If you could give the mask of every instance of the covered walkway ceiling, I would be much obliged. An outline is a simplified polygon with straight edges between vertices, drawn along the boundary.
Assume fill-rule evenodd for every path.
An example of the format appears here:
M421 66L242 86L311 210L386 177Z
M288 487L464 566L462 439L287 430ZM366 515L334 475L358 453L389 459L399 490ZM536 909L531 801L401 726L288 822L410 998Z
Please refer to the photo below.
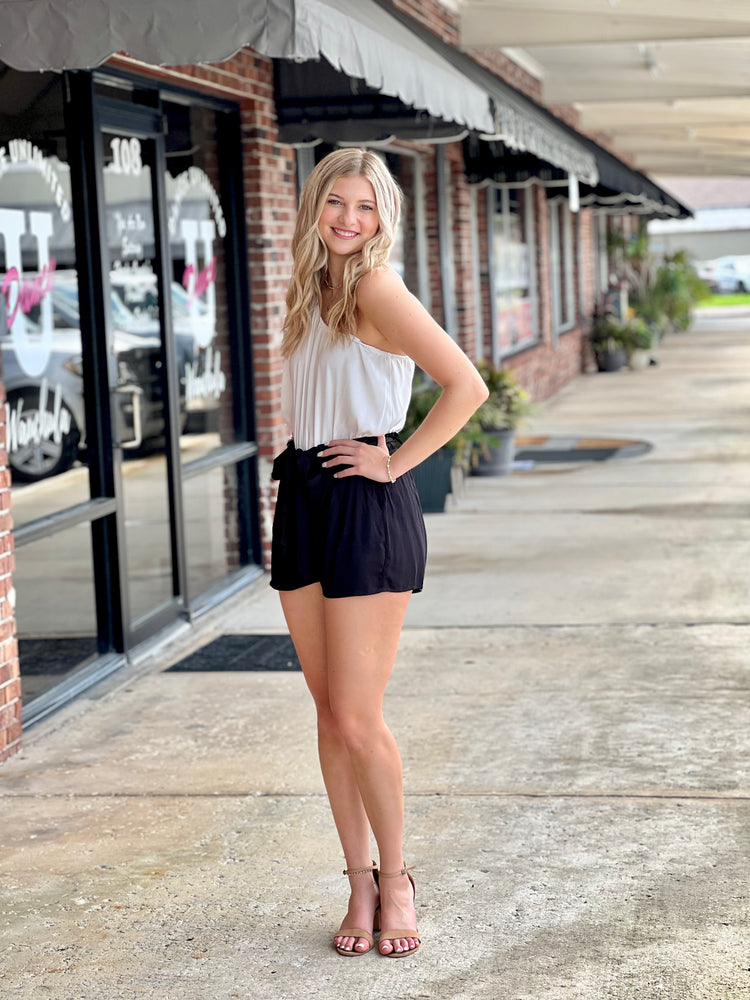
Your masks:
M543 99L548 105L573 104L580 112L583 131L610 134L618 152L632 156L635 167L651 174L750 175L750 0L514 0L455 0L460 16L461 45L464 49L501 48L520 58L543 79Z

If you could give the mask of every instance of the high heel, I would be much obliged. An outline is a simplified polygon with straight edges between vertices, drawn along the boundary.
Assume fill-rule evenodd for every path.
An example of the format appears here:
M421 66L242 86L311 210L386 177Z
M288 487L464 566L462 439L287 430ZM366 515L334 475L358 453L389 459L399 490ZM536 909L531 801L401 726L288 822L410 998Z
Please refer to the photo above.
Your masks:
M415 929L403 929L399 928L394 930L388 929L380 929L380 942L387 940L393 942L399 939L414 939L421 943L421 937ZM379 878L394 878L406 875L411 883L414 900L416 896L416 889L414 880L410 873L414 867L404 865L399 871L391 873L379 872ZM418 946L398 953L395 948L389 953L379 952L384 957L402 958L414 954L420 946Z
M368 942L369 947L363 951L352 949L347 950L334 942L334 947L339 954L348 957L355 957L366 955L374 946L373 934L362 928L342 928L337 933L334 937L348 937L361 938ZM379 889L378 871L374 860L370 866L359 869L349 869L342 871L345 876L355 876L372 872L375 884ZM380 904L378 903L373 920L373 931L378 931L380 927Z

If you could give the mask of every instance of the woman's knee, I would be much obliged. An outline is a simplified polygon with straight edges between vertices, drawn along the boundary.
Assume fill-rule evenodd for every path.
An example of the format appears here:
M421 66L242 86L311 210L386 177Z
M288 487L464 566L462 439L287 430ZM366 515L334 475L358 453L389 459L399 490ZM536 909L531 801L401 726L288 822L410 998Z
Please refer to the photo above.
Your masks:
M343 736L340 730L336 717L331 709L330 704L327 702L317 704L317 726L319 739L329 742L334 741L338 742L343 740Z
M334 709L332 713L337 729L350 751L354 753L370 751L378 739L385 726L382 716L378 713L360 713Z

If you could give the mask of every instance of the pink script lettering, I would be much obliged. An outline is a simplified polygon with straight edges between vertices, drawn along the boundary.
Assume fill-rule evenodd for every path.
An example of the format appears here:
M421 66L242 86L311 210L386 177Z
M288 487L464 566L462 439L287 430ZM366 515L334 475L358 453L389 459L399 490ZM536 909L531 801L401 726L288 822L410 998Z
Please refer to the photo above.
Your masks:
M45 296L52 291L56 266L55 258L50 258L49 265L44 265L41 272L33 277L22 279L16 267L9 268L3 278L0 293L6 297L7 315L7 329L11 328L19 308L24 315L28 315L33 308L41 303ZM17 292L14 303L11 309L12 291L15 285Z
M189 294L191 299L195 297L199 298L204 295L210 286L215 283L217 275L216 257L213 257L207 265L196 274L194 265L190 264L185 268L182 281L183 286Z

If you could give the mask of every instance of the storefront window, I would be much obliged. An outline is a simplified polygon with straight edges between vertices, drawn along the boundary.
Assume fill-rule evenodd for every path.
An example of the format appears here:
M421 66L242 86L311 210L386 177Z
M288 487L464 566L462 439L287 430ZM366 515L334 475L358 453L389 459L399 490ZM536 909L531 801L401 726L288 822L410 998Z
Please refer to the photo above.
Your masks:
M168 122L166 191L169 238L172 317L177 347L183 420L180 448L183 471L183 501L185 509L188 595L191 600L240 566L237 479L234 465L220 465L196 475L193 469L237 440L233 394L231 321L229 295L231 269L227 252L227 218L231 209L222 190L220 172L220 111L194 104L163 103Z
M575 261L573 246L572 221L568 200L556 199L549 202L550 267L552 280L553 318L553 329L556 334L572 327L575 322L575 283L574 279Z
M498 352L501 357L526 347L535 342L538 336L535 309L536 298L535 291L533 209L530 189L504 189L496 191L496 208L493 220L493 248L495 311Z
M239 568L238 556L239 546L236 512L238 490L236 469L232 466L214 469L190 479L185 483L184 492L185 523L187 536L191 540L188 567L188 589L191 596L197 596Z
M61 476L75 465L85 445L84 391L81 370L81 340L69 168L66 161L61 80L55 76L35 75L36 93L29 102L27 80L22 103L15 97L13 85L21 75L7 69L2 81L3 118L0 135L0 287L4 319L1 326L3 379L6 390L5 410L9 464L15 486ZM61 484L54 500L48 491L49 510L82 499L80 491L73 494Z
M247 359L247 292L237 252L242 224L239 119L233 106L199 98L184 100L123 77L18 73L5 67L0 78L3 118L0 128L0 339L15 543L14 575L24 707L43 714L61 695L55 689L75 673L62 695L90 683L135 647L178 619L210 587L215 598L234 571L257 573L251 486L255 476L249 361L239 362L235 350ZM78 232L90 232L95 251L78 272L73 213ZM93 97L96 129L78 128L70 114ZM72 147L80 151L71 177L66 144L75 131Z
M190 461L211 450L234 440L234 432L225 240L227 229L226 215L219 177L218 112L206 107L165 103L164 108L168 120L166 190L170 253L172 318L179 355L179 371L184 410L184 432L181 443L183 461Z
M3 115L0 131L0 336L7 449L12 485L12 513L15 530L15 592L23 697L26 704L97 655L97 636L90 523L40 536L25 529L90 499L88 469L85 465L86 431L76 256L69 167L67 162L62 79L54 74L21 74L4 67L0 85Z
M85 523L23 546L17 553L14 580L23 698L25 705L60 682L68 675L91 662L97 656L97 627L90 525Z

